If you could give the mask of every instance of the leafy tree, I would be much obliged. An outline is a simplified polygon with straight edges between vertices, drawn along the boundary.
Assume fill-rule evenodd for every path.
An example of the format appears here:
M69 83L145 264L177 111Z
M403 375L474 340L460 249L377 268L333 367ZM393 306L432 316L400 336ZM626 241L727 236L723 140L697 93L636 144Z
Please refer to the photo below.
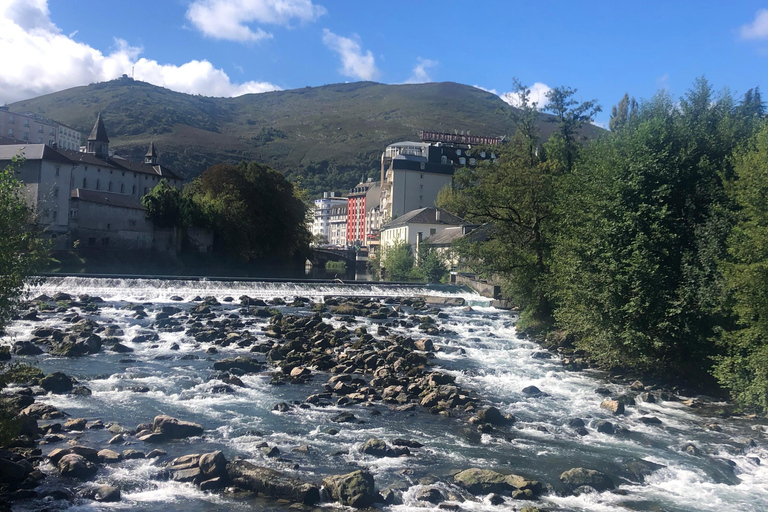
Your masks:
M142 198L142 203L146 210L146 217L152 221L155 226L166 228L173 227L180 227L187 224L184 214L184 205L185 199L182 195L181 191L170 185L166 179L162 179L150 192Z
M610 130L615 132L625 127L630 121L632 117L637 111L638 105L634 97L630 99L628 94L625 94L618 104L613 106L609 123Z
M417 257L418 265L414 267L413 272L414 277L422 278L430 283L437 283L441 282L448 272L445 263L438 253L436 249L428 244L424 243L419 245Z
M1 242L0 247L0 333L9 321L18 303L27 279L43 262L47 245L38 236L34 223L34 213L24 197L24 185L17 179L14 167L17 162L14 158L14 163L0 171L0 238Z
M185 194L214 230L214 250L247 261L269 258L289 258L307 254L311 237L306 224L306 205L293 186L283 175L267 166L251 162L236 166L221 164L209 168L185 189Z
M406 240L400 240L383 250L380 263L381 267L380 271L382 279L402 281L408 279L411 275L414 265L414 257L412 253L411 246Z
M727 291L732 299L737 322L733 329L722 330L719 340L725 352L717 361L714 372L720 383L730 390L734 398L742 405L757 408L768 413L768 204L765 199L768 192L768 123L763 123L762 129L748 146L738 151L735 157L735 180L727 186L729 194L739 206L738 221L728 240L728 256L722 263Z
M579 140L579 131L586 123L591 122L596 114L603 110L594 99L583 102L577 101L574 97L578 89L562 86L549 90L546 94L549 101L544 111L550 112L554 117L551 121L557 123L558 128L551 141L550 147L554 157L561 162L566 172L570 172L577 158L579 149L582 141Z
M579 346L606 366L622 365L659 374L700 378L707 374L714 349L709 340L719 322L721 280L715 264L724 251L724 240L729 228L729 204L724 195L722 178L730 173L730 155L738 141L733 137L732 100L726 93L716 97L707 81L700 78L677 105L663 92L642 107L626 127L591 144L572 174L564 180L564 196L559 206L562 222L554 259L555 293L559 306L555 316L562 327L579 337Z

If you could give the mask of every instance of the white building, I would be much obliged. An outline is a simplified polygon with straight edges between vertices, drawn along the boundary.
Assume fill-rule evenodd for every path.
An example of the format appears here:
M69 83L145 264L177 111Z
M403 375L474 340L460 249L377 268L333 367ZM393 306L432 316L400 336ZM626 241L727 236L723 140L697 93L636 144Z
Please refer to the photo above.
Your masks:
M343 206L334 206L331 210L331 215L329 223L330 227L330 235L328 240L330 245L337 246L347 246L347 207L345 203Z
M0 168L5 168L16 156L25 158L18 170L29 203L34 209L36 223L50 239L54 249L72 248L75 240L79 240L81 246L147 248L146 241L152 239L152 225L138 219L143 212L140 199L165 178L173 187L182 188L182 178L158 163L158 155L152 143L143 162L132 162L121 158L109 156L109 142L103 122L99 115L89 138L85 153L42 144L12 144L0 145Z
M327 243L331 243L331 223L330 225L333 207L346 206L348 199L335 195L335 192L324 192L323 197L314 201L313 223L311 229L313 237L320 237Z
M414 252L418 252L418 246L426 239L442 232L448 228L462 226L464 220L446 211L432 207L411 211L393 220L381 227L380 234L381 251L384 252L397 243L403 241L407 242Z
M0 107L0 137L13 142L36 144L45 144L51 146L55 144L60 148L77 151L80 147L83 137L80 132L59 122L30 113L20 113L10 112L8 107Z

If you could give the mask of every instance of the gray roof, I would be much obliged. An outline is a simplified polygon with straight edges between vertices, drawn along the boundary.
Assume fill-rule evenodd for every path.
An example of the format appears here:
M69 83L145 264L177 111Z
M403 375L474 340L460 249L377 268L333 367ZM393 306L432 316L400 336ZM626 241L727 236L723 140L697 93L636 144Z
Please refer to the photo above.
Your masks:
M440 232L433 235L423 241L423 243L431 245L450 245L455 240L461 237L463 233L463 229L461 225L454 227L449 227Z
M451 225L458 226L464 223L464 220L444 210L433 207L429 207L411 211L397 218L382 226L382 230L398 227L407 224L422 224ZM440 221L437 220L437 213L439 209L440 215Z
M143 205L131 195L120 194L108 192L104 192L95 190L77 189L72 190L71 197L81 201L117 207L141 210L144 210Z
M24 158L28 160L47 160L56 161L70 165L72 161L55 149L45 144L10 144L8 145L0 145L0 161L10 161L15 157Z
M93 128L87 140L90 141L109 142L107 134L103 121L101 117L101 113L98 113L97 119Z

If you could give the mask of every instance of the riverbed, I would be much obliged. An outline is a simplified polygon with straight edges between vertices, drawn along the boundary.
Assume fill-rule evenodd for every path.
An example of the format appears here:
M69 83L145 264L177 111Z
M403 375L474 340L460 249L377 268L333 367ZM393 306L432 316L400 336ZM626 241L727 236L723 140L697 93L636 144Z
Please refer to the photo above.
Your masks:
M79 316L113 328L130 354L104 350L83 357L15 356L14 360L34 364L47 372L62 371L92 391L90 396L48 394L36 398L75 417L133 428L161 413L201 424L204 436L162 445L168 457L222 450L229 460L239 456L314 483L329 475L367 468L373 475L378 489L396 488L403 504L378 505L390 512L438 510L440 505L416 500L422 489L433 486L446 497L462 495L451 479L456 471L475 467L519 474L552 486L534 502L518 502L506 496L500 505L482 496L444 501L443 505L470 511L516 510L533 505L547 511L768 511L768 448L764 427L757 420L716 414L719 405L705 398L671 396L652 389L632 391L626 383L612 382L599 372L567 370L559 357L516 335L514 313L492 308L488 299L462 289L396 285L276 283L196 280L52 278L30 290L30 297L63 293L101 297L105 301L89 312L73 308ZM243 384L224 393L212 367L214 361L252 353L235 343L209 351L211 343L197 341L184 330L155 330L162 308L172 306L182 325L189 310L199 305L198 299L213 296L218 304L211 306L213 323L242 313L241 295L263 300L284 299L287 304L269 306L286 314L308 315L328 297L394 298L424 296L463 298L464 306L441 306L438 324L448 332L427 336L436 345L430 367L455 377L455 383L517 421L483 434L459 416L434 414L422 407L400 412L387 403L314 406L302 405L308 396L321 392L330 375L317 370L307 382L272 385L269 371L241 376ZM162 459L135 459L101 467L96 480L121 488L122 500L107 505L84 499L57 502L19 501L13 510L124 510L149 511L288 510L288 506L221 493L202 492L190 484L163 479ZM561 473L575 467L594 468L612 477L617 489L600 492L567 493L559 481ZM39 314L39 320L18 320L11 325L2 343L29 340L35 328L64 326L72 310ZM368 438L412 440L424 446L403 457L376 457L360 453L359 448ZM72 440L102 449L113 434L105 430L85 430L42 447L44 454ZM363 325L372 333L388 321L356 316L353 323L334 314L322 321L353 330ZM632 398L623 415L615 415L600 406L606 396ZM653 462L658 469L640 478L627 478L627 468L637 461ZM243 315L248 330L260 338L270 319ZM415 326L389 325L389 333L415 338L425 337ZM330 420L341 412L353 412L361 423L338 425ZM49 464L41 467L49 476L43 485L58 485L55 468ZM129 437L122 448L153 449ZM599 421L610 421L614 434L597 431ZM156 334L156 341L132 342L138 336ZM268 456L263 447L278 447L281 457ZM655 396L655 402L643 401L643 390ZM145 315L137 315L130 305L141 305ZM583 431L574 428L574 419L583 419ZM292 405L284 411L273 410L280 403ZM292 304L296 297L312 301Z

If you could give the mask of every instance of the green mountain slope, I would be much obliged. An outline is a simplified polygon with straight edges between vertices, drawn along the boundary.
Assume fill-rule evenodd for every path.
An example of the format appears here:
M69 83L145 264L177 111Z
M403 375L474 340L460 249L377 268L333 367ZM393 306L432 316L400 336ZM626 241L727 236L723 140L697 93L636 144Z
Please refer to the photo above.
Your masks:
M451 132L458 130L479 135L499 136L511 134L514 129L509 117L510 107L495 95L473 87L452 83L390 85L362 82L247 95L234 98L214 98L184 94L130 79L120 79L62 91L9 105L12 111L35 113L58 120L86 134L90 132L98 112L102 112L113 150L132 159L142 158L151 140L155 141L162 163L189 178L195 177L213 163L253 160L269 164L297 180L313 194L326 190L347 190L363 176L379 177L379 157L387 144L404 140L416 140L421 129ZM554 127L542 114L540 126L543 136L547 137ZM600 130L590 125L585 134L593 135Z

